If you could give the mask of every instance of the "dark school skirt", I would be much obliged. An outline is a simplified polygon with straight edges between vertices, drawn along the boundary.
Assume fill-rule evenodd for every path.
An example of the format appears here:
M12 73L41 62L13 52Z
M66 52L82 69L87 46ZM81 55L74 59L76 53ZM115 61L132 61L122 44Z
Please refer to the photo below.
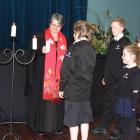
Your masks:
M120 115L120 117L134 117L136 115L136 111L132 111L132 106L131 99L127 98L118 98L116 105L116 114Z
M65 100L65 104L64 119L64 125L68 126L69 127L73 127L79 125L83 123L88 123L93 121L92 112L91 105L90 101L85 101L77 102L69 101Z

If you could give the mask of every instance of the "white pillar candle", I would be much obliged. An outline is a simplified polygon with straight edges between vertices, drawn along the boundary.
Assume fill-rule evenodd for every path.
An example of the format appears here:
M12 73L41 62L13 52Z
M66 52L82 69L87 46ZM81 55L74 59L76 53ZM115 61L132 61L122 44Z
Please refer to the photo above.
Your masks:
M37 50L37 40L36 36L33 36L32 43L32 48L33 50Z
M11 29L11 37L16 37L16 27L15 23L13 23Z

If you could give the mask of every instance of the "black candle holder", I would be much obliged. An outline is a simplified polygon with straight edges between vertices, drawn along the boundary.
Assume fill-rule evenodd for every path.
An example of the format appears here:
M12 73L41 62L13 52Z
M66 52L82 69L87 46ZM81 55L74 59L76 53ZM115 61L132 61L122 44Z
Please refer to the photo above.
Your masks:
M12 49L4 49L3 52L4 57L8 58L7 59L7 60L1 62L0 60L0 64L2 65L6 65L10 63L11 61L12 63L12 71L11 86L11 95L10 110L10 125L9 132L4 135L2 139L3 140L5 140L9 135L9 137L13 137L15 140L19 140L19 136L17 132L13 129L13 104L14 86L15 70L15 61L22 65L27 65L29 64L34 60L35 56L35 50L32 50L32 54L31 58L27 59L27 61L25 62L21 61L22 57L23 59L25 55L25 51L23 49L19 49L15 50L15 37L12 37Z

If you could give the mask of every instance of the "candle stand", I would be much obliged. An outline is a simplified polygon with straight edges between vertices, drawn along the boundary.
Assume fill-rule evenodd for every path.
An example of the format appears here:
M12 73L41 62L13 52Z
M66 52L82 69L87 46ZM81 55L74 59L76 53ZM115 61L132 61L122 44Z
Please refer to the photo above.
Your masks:
M12 49L5 49L4 48L3 53L2 55L8 60L6 60L2 62L0 60L0 64L3 65L10 64L8 63L12 62L12 71L11 86L11 91L10 106L10 123L9 132L7 133L3 136L2 140L4 140L10 137L13 137L13 139L18 140L19 140L19 136L17 132L15 132L17 131L13 129L13 103L14 99L13 101L14 97L13 99L14 95L14 86L15 70L15 62L17 62L22 65L27 65L29 64L34 60L35 56L35 50L32 50L32 53L31 58L28 59L23 61L23 59L25 56L25 51L21 49L19 49L15 50L15 36L16 35L12 36Z

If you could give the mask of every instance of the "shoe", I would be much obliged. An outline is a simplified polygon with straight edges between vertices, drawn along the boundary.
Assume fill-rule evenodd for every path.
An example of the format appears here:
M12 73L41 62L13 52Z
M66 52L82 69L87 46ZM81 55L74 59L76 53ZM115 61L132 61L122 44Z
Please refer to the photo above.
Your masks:
M137 131L140 131L140 127L137 127Z
M54 133L55 134L57 135L65 133L61 130L55 130Z
M38 132L38 135L43 136L44 134L44 132Z
M120 130L116 129L114 130L113 131L111 135L110 134L110 139L113 140L117 140L121 139L121 135L122 136L120 132Z
M99 127L92 129L92 132L95 134L99 134L97 133L103 134L107 134L107 133L106 129Z
M121 135L115 135L111 134L110 139L113 140L121 140Z
M40 137L41 136L45 135L43 133L39 133Z

